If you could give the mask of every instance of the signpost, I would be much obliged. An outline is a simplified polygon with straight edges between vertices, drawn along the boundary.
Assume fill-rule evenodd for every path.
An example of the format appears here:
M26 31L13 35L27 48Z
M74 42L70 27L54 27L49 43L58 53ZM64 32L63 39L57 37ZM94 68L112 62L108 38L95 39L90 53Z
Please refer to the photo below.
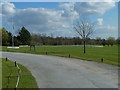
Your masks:
M35 45L30 45L30 52L33 46L34 50L35 52Z

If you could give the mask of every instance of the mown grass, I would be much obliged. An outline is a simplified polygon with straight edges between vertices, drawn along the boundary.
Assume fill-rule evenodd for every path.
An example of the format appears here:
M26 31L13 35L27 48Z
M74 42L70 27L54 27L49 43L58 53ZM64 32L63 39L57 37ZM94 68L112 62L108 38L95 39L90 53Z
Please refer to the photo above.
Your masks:
M2 89L2 59L0 57L0 89Z
M42 55L46 54L47 51L47 55L53 55L57 56L68 57L70 53L70 57L72 58L76 58L86 60L100 62L102 57L104 60L103 64L104 63L116 65L118 65L118 46L116 45L113 46L97 47L92 47L86 46L86 54L83 53L83 47L81 46L42 46L36 47L36 48L35 52L33 48L32 48L31 52L29 47L21 47L18 49L8 49L7 47L3 46L2 48L3 50L1 51L16 52L26 53L39 54L44 54Z
M15 66L14 62L10 61L11 60L6 61L5 59L2 59L2 88L4 89L15 88L16 86L17 81L18 77L18 68L16 67ZM32 75L28 69L20 64L17 65L20 67L21 71L20 82L19 80L18 88L38 88L37 84L34 77Z

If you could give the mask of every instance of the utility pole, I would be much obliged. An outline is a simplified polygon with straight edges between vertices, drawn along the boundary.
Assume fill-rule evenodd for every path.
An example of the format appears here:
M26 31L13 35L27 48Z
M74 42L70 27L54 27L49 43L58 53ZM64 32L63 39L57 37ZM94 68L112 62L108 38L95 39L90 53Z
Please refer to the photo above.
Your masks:
M12 33L12 47L14 47L14 35ZM13 15L12 18L12 28L14 32L14 28L13 19Z
M12 47L14 47L14 35L12 35ZM13 32L14 30L14 24L13 26Z

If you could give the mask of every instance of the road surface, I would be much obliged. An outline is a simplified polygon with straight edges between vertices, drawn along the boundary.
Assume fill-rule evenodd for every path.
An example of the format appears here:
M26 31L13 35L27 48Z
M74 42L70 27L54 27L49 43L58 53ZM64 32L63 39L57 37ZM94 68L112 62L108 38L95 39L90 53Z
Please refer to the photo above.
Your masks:
M7 57L11 60L15 61L15 60L19 63L25 66L30 70L32 74L36 79L39 88L118 88L118 70L116 66L109 65L101 63L85 61L77 59L66 58L53 56L40 55L21 53L4 52L0 52L1 53L3 58Z

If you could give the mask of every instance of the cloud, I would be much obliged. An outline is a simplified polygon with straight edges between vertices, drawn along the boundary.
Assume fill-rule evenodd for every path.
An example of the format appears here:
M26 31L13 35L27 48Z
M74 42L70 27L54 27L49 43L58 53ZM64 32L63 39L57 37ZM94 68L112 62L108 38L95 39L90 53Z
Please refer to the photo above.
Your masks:
M20 26L25 26L29 31L39 33L47 33L45 32L53 33L51 32L57 33L62 36L62 34L68 34L70 35L72 31L68 31L70 27L71 29L72 27L72 25L75 20L79 18L79 14L88 15L103 14L108 10L114 7L115 3L113 2L109 2L99 3L95 2L91 3L92 2L71 3L61 3L59 6L59 8L62 8L62 11L61 9L59 10L43 8L32 8L20 9L16 9L14 4L12 3L5 2L0 4L2 7L2 15L4 16L3 25L11 25L12 18L13 16L13 23L17 26L22 27ZM97 24L102 25L103 18L99 18L98 21L99 23ZM60 33L61 32L63 33Z
M93 36L92 37L92 38L99 37L106 39L111 36L116 38L117 40L118 36L118 27L116 26L107 25L105 26L101 26L97 27L95 31Z
M4 25L7 24L9 25L11 22L13 18L13 23L18 26L24 26L31 30L31 33L34 29L34 32L42 32L51 31L55 31L65 28L70 28L71 26L71 25L76 18L77 20L78 15L77 12L73 11L72 12L65 10L57 10L53 9L41 8L33 8L19 9L15 9L15 7L13 3L2 3L3 7L4 22L3 23Z
M68 11L73 11L74 10L74 6L75 2L71 2L73 3L61 3L59 6L59 8L63 8Z
M99 14L97 15L102 15L108 10L114 7L115 7L115 2L83 2L81 3L76 3L74 9L81 14L86 15L94 15Z
M91 15L96 15L97 14L102 15L108 10L114 7L115 7L115 1L111 0L108 0L106 3L106 0L103 0L103 2L84 2L70 3L65 3L60 5L60 7L65 9L66 10L74 10L81 15L88 15L86 16Z
M4 2L0 2L0 8L1 6L0 11L2 11L0 14L2 13L3 17L5 15L10 15L15 13L15 5L12 3Z
M97 30L117 30L118 28L114 26L108 25L107 26L103 26L97 27Z
M103 25L103 18L98 18L97 21L98 21L98 25Z

